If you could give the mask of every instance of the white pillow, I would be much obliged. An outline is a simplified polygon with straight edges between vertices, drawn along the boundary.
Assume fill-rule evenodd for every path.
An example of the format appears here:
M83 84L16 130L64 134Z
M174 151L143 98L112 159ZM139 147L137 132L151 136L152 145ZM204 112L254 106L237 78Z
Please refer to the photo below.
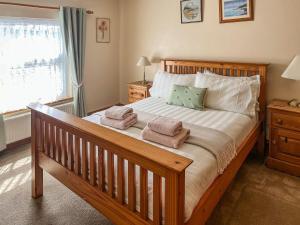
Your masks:
M234 112L243 114L252 117L256 116L256 112L257 102L260 92L260 77L259 75L248 77L234 77L217 75L210 72L206 72L202 73L198 73L196 77L195 87L202 88L208 88L206 100L206 107L216 109Z
M152 97L164 98L167 101L172 90L173 85L194 86L195 78L196 78L196 74L171 74L167 72L160 70L156 73L156 74L154 79L152 88L149 90Z

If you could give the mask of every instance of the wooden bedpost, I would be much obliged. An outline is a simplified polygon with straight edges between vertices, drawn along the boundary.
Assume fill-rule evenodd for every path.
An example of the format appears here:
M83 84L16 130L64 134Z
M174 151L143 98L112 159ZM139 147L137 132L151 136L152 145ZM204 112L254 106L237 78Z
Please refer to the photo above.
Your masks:
M266 130L265 122L266 116L266 107L267 109L266 102L266 92L267 87L266 83L267 81L267 77L268 65L262 65L260 66L259 67L259 72L261 84L260 92L259 105L261 110L260 113L259 118L261 122L260 132L261 130L261 132L258 138L257 145L257 151L259 158L264 159L265 151Z
M32 154L32 197L34 198L38 198L42 196L43 194L43 170L40 168L39 163L39 151L41 146L40 139L40 134L41 128L40 119L37 118L35 110L31 110L31 132L32 144L31 148Z
M166 62L165 60L161 60L161 64L160 67L161 65L161 70L166 71L167 71Z
M185 171L179 173L170 172L168 177L167 175L165 182L166 187L165 189L166 191L165 195L166 201L165 225L183 225L184 223L184 216L185 194Z

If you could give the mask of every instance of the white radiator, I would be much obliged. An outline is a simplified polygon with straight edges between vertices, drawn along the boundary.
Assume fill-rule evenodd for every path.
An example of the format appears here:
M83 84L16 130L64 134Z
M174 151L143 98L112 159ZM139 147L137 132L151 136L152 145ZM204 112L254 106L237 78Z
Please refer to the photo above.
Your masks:
M8 144L21 140L25 139L31 136L31 117L30 113L25 113L27 114L23 114L6 118L4 120L6 136L6 143ZM68 104L64 104L56 106L54 107L65 112L73 114L74 110L74 106L73 103L66 103Z

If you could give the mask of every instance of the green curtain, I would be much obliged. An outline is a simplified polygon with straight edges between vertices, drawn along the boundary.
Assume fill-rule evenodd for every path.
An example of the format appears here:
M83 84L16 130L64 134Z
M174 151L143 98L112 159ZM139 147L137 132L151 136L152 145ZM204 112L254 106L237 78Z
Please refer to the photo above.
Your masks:
M86 11L85 9L69 7L61 7L60 13L60 17L65 45L69 61L72 71L71 73L72 75L73 90L74 96L75 112L77 116L82 117L86 116L86 111L84 93L84 87L83 83L84 71L85 53L86 37Z
M0 151L4 150L6 148L6 144L5 131L4 122L3 115L0 115Z

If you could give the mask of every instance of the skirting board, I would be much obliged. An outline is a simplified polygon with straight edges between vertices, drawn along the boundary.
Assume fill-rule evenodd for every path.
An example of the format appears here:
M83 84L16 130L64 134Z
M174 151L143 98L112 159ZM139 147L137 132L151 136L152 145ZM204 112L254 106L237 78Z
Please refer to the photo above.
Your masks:
M6 146L6 147L7 148L0 152L2 153L6 151L14 149L24 145L27 144L31 143L31 137L24 139L11 143Z

